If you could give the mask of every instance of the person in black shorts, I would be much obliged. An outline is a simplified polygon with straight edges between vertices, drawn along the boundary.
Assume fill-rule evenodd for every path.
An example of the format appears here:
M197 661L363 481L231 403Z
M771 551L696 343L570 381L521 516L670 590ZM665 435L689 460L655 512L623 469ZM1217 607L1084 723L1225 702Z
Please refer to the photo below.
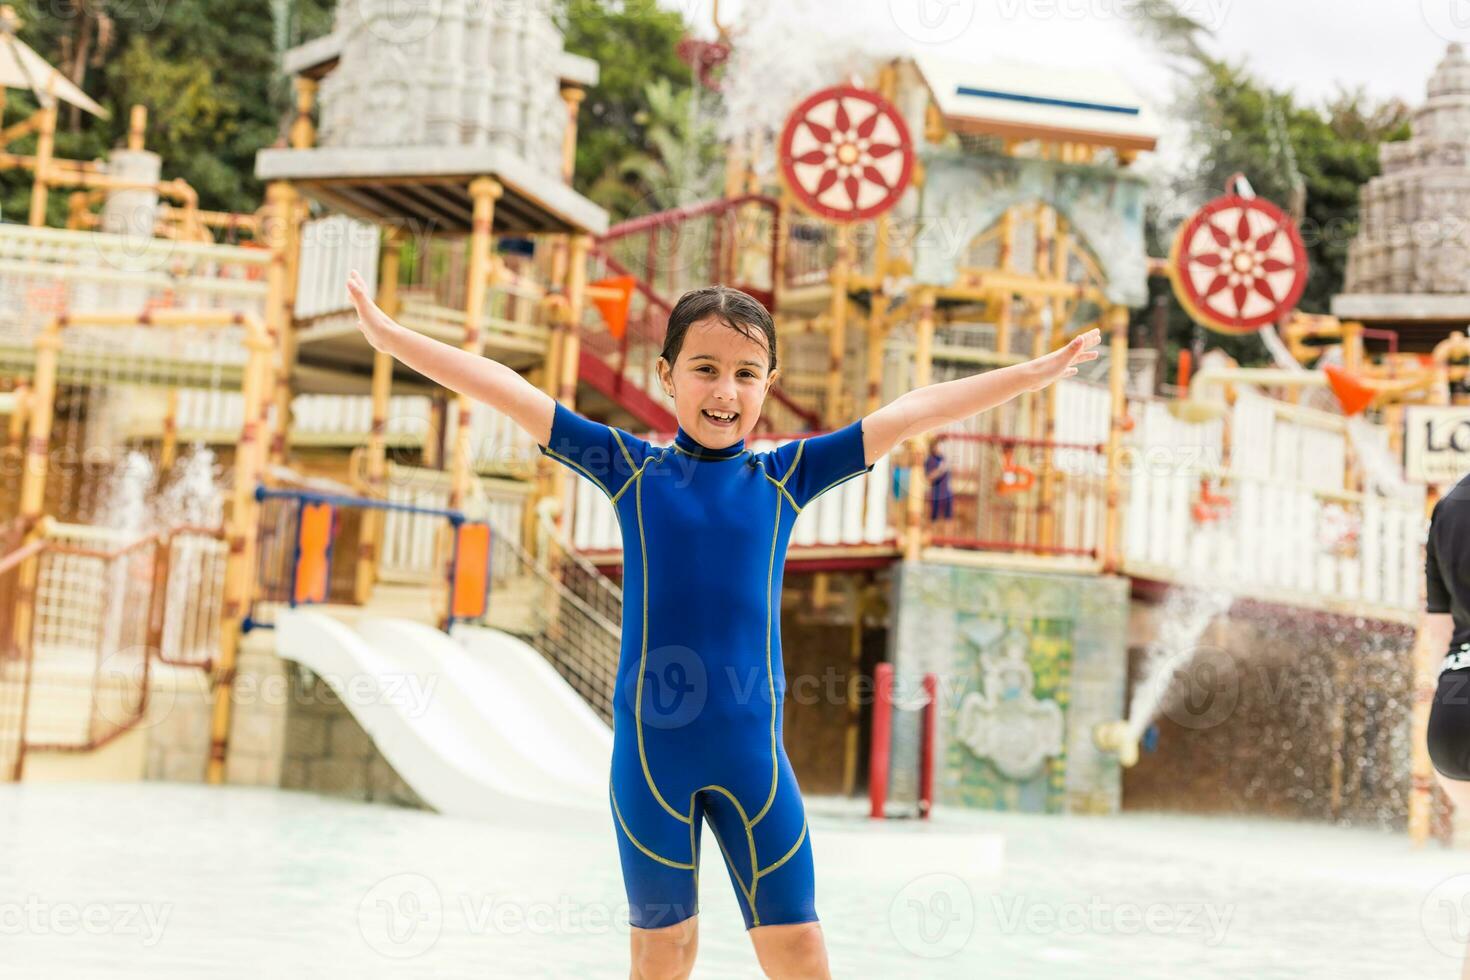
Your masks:
M1434 506L1426 543L1426 604L1419 626L1417 651L1420 656L1439 658L1437 687L1432 703L1427 732L1429 754L1443 788L1457 807L1470 806L1470 475L1466 476Z

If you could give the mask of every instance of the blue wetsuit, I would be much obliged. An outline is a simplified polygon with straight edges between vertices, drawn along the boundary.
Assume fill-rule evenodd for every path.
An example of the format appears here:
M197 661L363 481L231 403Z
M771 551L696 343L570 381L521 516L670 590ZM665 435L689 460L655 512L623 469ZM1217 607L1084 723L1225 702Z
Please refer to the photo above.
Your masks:
M620 523L624 549L622 639L614 696L614 735L609 796L633 926L644 928L666 927L696 914L701 821L710 823L740 902L747 927L815 921L813 862L801 796L782 743L782 706L785 688L779 630L784 558L793 524L800 509L826 490L865 472L861 421L760 454L744 450L744 443L710 451L679 428L673 446L656 447L623 431L587 419L557 403L547 454L589 479L612 500Z

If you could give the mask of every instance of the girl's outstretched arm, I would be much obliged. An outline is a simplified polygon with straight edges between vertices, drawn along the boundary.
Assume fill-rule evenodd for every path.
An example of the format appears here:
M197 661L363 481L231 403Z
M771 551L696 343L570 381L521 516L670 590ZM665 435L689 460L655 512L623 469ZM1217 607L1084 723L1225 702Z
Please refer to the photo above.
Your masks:
M348 291L359 317L358 325L373 348L397 359L416 371L443 386L490 405L510 417L540 445L549 443L555 409L554 400L510 368L492 359L473 354L403 327L385 314L367 293L366 284L354 270L347 278Z
M1061 348L1036 359L959 379L925 386L907 392L862 419L862 428L865 463L871 465L901 441L997 406L1023 392L1039 390L1059 380L1077 374L1077 364L1095 360L1099 355L1094 349L1101 341L1100 331L1095 328L1078 336Z

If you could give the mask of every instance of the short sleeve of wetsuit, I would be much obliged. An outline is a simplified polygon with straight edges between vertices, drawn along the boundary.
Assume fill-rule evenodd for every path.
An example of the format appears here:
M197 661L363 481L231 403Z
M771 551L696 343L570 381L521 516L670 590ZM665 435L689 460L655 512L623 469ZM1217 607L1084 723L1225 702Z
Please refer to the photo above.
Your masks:
M873 466L865 464L862 425L860 418L841 429L788 443L771 452L773 468L799 509L804 508L809 502L837 485L871 470Z
M589 479L610 498L614 497L630 480L647 455L648 444L626 432L586 418L556 401L550 437L547 445L538 445L540 451Z
M1430 613L1451 613L1451 597L1439 564L1435 540L1444 502L1442 500L1433 508L1426 544L1425 576L1426 580L1426 603L1425 612Z

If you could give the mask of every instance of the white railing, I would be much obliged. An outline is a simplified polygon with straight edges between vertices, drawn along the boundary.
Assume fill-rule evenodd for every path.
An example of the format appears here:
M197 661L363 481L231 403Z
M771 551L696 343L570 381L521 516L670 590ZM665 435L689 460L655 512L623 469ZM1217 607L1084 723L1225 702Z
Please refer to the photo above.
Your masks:
M791 548L871 545L880 546L894 541L894 531L890 523L887 499L891 479L889 458L881 457L869 474L848 481L826 492L801 511L791 533ZM595 552L621 551L622 543L619 522L613 506L605 495L585 479L575 476L571 544L580 551ZM790 440L753 440L747 447L756 453L767 452Z
M241 393L212 388L179 388L175 426L187 437L197 434L233 434L237 437L243 423L244 402Z
M183 309L231 309L263 316L267 290L268 249L138 237L97 232L0 224L0 341L25 342L58 313L104 310ZM150 340L174 346L170 336L153 333Z
M502 472L534 473L540 454L532 438L507 415L481 402L471 402L470 449L472 464L477 469ZM457 430L457 416L452 407L446 414L446 447L453 445Z
M1162 400L1148 399L1132 403L1130 410L1135 425L1125 446L1122 472L1128 498L1123 515L1124 561L1179 569L1186 564L1192 521L1191 506L1201 480L1216 475L1223 461L1224 421L1189 422L1175 418Z
M1277 479L1328 491L1346 489L1347 440L1342 416L1277 402L1241 386L1231 413L1231 437L1230 470L1232 475Z
M373 410L372 398L368 395L298 395L292 401L292 432L359 436L365 443L371 431ZM422 436L428 429L431 417L430 399L425 396L391 396L388 400L385 422L385 434L392 436Z
M1060 381L1055 387L1055 407L1053 440L1062 443L1106 445L1110 434L1111 396L1107 385L1077 381ZM1060 451L1054 463L1057 467L1068 471L1068 460L1076 457Z
M428 580L442 576L447 555L440 555L444 522L441 516L385 511L382 549L379 568L380 575L397 580ZM523 521L531 486L517 481L482 479L472 482L470 498L463 509L474 519L488 520L496 537L522 547ZM387 470L386 499L392 502L434 508L445 508L448 502L451 475L444 471L399 465L389 462ZM503 574L506 570L496 566L501 561L514 562L514 556L505 550L492 548L492 574Z
M306 320L351 309L345 283L348 271L355 269L364 277L370 294L376 291L379 250L379 230L375 225L340 214L335 214L305 222L301 229L301 242L294 312L297 319Z
M366 395L297 395L292 402L292 436L313 436L316 442L324 441L319 437L336 436L341 438L332 441L345 445L365 444L370 436L372 421L372 399ZM183 433L237 434L242 421L243 397L239 391L204 388L179 388L175 425ZM385 427L386 435L401 442L419 442L430 429L430 402L426 396L394 396L389 399Z
M1358 492L1345 486L1349 456L1344 418L1274 401L1243 388L1229 414L1229 465L1225 464L1225 417L1200 423L1175 419L1161 400L1136 401L1131 409L1135 422L1125 457L1124 564L1131 573L1183 583L1248 588L1251 598L1305 605L1366 608L1401 616L1416 608L1422 568L1418 548L1425 531L1423 488L1409 487L1394 496Z

